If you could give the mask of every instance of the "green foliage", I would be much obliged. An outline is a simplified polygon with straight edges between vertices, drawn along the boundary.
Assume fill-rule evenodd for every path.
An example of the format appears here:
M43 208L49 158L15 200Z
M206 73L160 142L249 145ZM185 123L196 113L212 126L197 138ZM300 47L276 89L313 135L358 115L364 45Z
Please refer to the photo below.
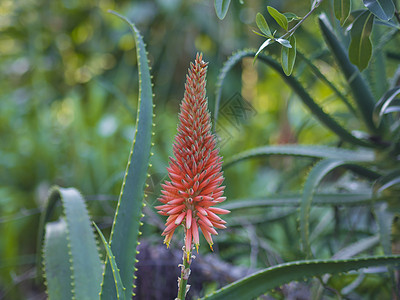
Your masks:
M389 20L394 16L395 8L395 7L392 0L363 0L364 5L368 8L368 10L372 13L377 17L383 20Z
M46 234L44 244L44 262L47 286L47 291L49 299L69 300L73 298L72 287L72 280L73 276L68 249L68 242L67 237L68 233L67 229L67 225L64 219L60 219L59 221L46 224Z
M296 20L301 20L302 18L291 12L286 12L282 14L287 18L287 19L289 23Z
M109 244L116 261L125 290L125 298L129 299L132 295L132 283L134 279L136 250L138 243L138 238L141 233L139 229L141 225L140 219L143 217L142 210L144 206L144 194L145 184L151 151L151 141L153 122L153 114L152 89L148 63L145 47L141 36L134 24L124 17L117 15L128 23L133 31L137 48L137 55L139 79L139 90L138 109L135 134L128 160L128 162L115 215ZM101 299L117 299L113 276L112 268L106 263L102 286Z
M258 27L263 34L265 34L266 37L273 38L273 36L265 19L263 15L259 13L257 13L256 18L256 22Z
M125 291L126 289L123 284L121 279L119 270L116 263L115 258L109 245L101 231L97 226L95 223L93 223L101 239L106 250L107 257L111 267L114 279L117 299L126 299L125 296Z
M343 26L343 25L349 16L350 15L351 7L351 0L334 0L334 10L336 18L340 21L341 26Z
M105 247L103 299L131 299L132 283L137 284L137 297L176 288L176 283L161 288L169 274L156 271L163 279L153 281L154 290L146 290L134 277L143 275L135 269L137 239L142 234L151 251L161 243L158 217L148 206L141 228L142 203L156 204L176 127L176 118L187 62L200 50L209 63L207 88L212 91L217 82L214 113L216 133L221 137L227 202L220 206L233 211L227 216L228 228L216 236L214 258L255 270L271 270L256 279L250 276L216 295L252 297L247 292L267 293L278 299L293 297L293 289L304 298L388 299L397 294L393 260L387 259L388 273L375 268L340 275L351 263L336 260L398 253L400 127L398 18L393 1L312 1L314 5L292 0L280 1L274 9L263 2L199 1L190 6L184 1L123 1L112 5L106 1L59 1L50 4L39 0L34 2L3 1L0 6L3 15L0 42L1 61L0 134L0 299L45 298L44 286L33 281L44 276L33 274L35 246L40 267L42 250L49 299L75 299L74 278L69 257L78 251L68 252L69 223L58 197L50 197L45 206L43 200L51 184L78 187L86 197L91 216L105 234L99 233ZM121 10L133 20L148 42L149 64L135 28L133 37L116 18L103 13L109 8ZM151 128L151 84L146 72L135 72L140 62L140 69L153 67L159 126ZM113 223L126 156L136 130L135 145ZM151 131L156 132L152 173L145 187ZM240 97L248 109L243 114L229 115L226 110ZM195 283L187 297L202 297L207 287ZM83 262L99 270L98 250L92 241L93 259ZM261 46L257 50L238 50L224 63L217 81L218 70L228 54L238 49ZM101 272L93 272L92 288L98 292ZM307 265L306 254L330 262ZM320 276L320 279L286 285L289 281ZM278 272L273 268L286 262L293 265ZM219 289L222 283L213 281L208 288ZM253 27L261 37L252 36L249 26ZM159 261L162 270L168 270L166 261ZM140 104L130 100L138 97L141 89ZM87 221L85 233L93 230ZM172 241L171 248L178 248L179 243ZM255 55L260 63L250 64ZM144 187L149 198L143 200ZM79 249L85 251L86 239ZM275 283L284 287L273 290ZM130 49L140 52L140 59ZM196 259L193 267L202 263Z
M322 180L328 173L337 168L346 164L346 163L340 160L330 159L325 159L316 164L312 169L310 173L307 177L302 194L302 198L300 206L300 230L302 250L306 253L306 258L311 258L312 256L311 248L309 238L309 216L312 204L313 198L318 186Z
M314 115L318 119L328 128L334 132L345 141L351 143L368 147L372 146L369 142L357 138L340 125L333 117L326 113L324 111L309 94L295 76L286 76L279 63L276 62L272 57L264 55L259 55L259 60L276 70L283 78L284 80L300 98L300 99ZM236 53L229 58L225 65L221 70L219 77L218 86L220 89L227 73L232 66L246 56L256 56L259 51L255 52L254 50L243 50ZM219 106L221 92L217 90L216 107L216 114L214 118L215 122L218 120L218 115L217 110Z
M312 202L312 206L354 206L372 204L372 203L386 200L388 198L378 198L374 197L369 193L358 193L360 194L353 193L349 194L345 193L330 193L328 194L314 194ZM284 195L280 194L258 199L238 199L232 200L232 203L221 205L221 207L230 210L237 210L249 208L264 207L295 206L299 206L301 202L302 194L296 194Z
M332 29L325 15L321 15L319 18L319 22L323 35L335 58L344 75L348 81L356 103L362 118L369 130L372 134L378 132L372 120L372 115L375 102L369 86L359 72L350 61L343 47L339 42L334 34Z
M71 293L67 290L72 290L72 299L91 299L95 298L99 295L100 289L102 266L100 260L96 242L90 222L85 203L82 197L77 190L71 188L65 189L56 187L51 190L48 203L51 204L55 202L61 201L64 209L65 221L61 220L55 223L49 223L46 227L46 232L44 252L44 260L46 273L46 277L48 281L48 294L51 299L61 299Z
M274 288L288 282L302 279L313 276L319 276L328 273L332 273L346 272L351 270L375 266L400 264L400 256L380 256L375 257L371 257L342 260L314 260L293 262L275 266L258 272L243 279L235 282L202 299L218 300L216 299L226 299L230 297L234 297L239 300L252 299L262 295Z
M289 39L289 40L291 47L282 47L281 54L281 62L283 70L287 76L291 75L294 65L296 57L296 39L293 35Z
M390 113L398 111L398 104L395 97L400 93L400 87L396 87L386 92L382 97L377 103L374 109L373 118L374 121L377 126L379 126L384 116Z
M372 44L370 39L370 35L372 30L373 22L373 16L369 11L365 11L358 16L354 22L350 32L351 32L351 41L349 49L349 57L350 61L358 67L360 71L361 71L367 67L372 54Z
M138 109L135 134L119 199L110 239L110 246L100 234L105 246L109 263L105 265L104 277L102 285L102 266L90 222L83 199L75 189L54 189L50 196L46 209L42 216L41 223L42 227L46 224L59 199L63 202L67 227L63 228L63 223L50 223L45 227L50 231L46 237L45 251L44 252L47 278L55 274L61 274L60 278L56 279L50 278L48 286L49 290L49 296L53 299L60 299L68 294L65 290L68 284L73 293L73 299L94 299L98 297L106 299L125 299L131 297L132 291L123 286L131 286L134 275L135 256L141 222L145 183L149 164L152 130L153 125L152 121L153 115L152 90L146 51L142 38L136 27L125 18L120 16L124 20L130 25L134 33L137 46L137 54L139 74L139 94ZM65 245L68 245L69 264L57 261L65 258ZM60 249L63 256L54 251ZM71 268L72 276L68 274ZM42 239L40 233L38 241Z
M280 13L279 11L274 8L270 6L268 6L267 9L270 14L278 24L280 26L286 31L288 30L288 21L285 15Z
M276 52L272 47L267 48L269 54L265 55L261 52L278 38L269 37L253 55L276 71L309 109L312 115L333 132L349 149L331 148L303 145L268 146L254 147L227 159L225 167L234 168L239 161L274 155L323 159L314 165L305 178L305 183L301 194L281 193L258 197L239 199L230 204L224 204L225 208L250 214L256 223L259 215L266 212L273 207L289 208L295 206L299 206L299 230L303 254L306 259L312 257L324 246L318 242L318 238L327 227L328 221L323 217L316 222L313 212L320 205L344 206L349 207L356 203L365 207L365 213L373 211L379 235L359 239L336 253L331 258L350 257L377 246L378 242L386 255L391 254L391 245L398 247L392 239L394 219L393 212L398 211L398 204L395 199L399 189L399 179L398 162L395 157L399 152L399 126L394 120L399 112L398 87L388 90L378 102L371 91L371 86L378 84L371 80L378 80L380 87L385 85L384 58L380 54L384 45L379 45L373 64L377 71L368 66L373 52L373 46L370 38L374 23L374 16L370 11L372 6L366 2L369 10L355 11L350 15L351 1L334 1L334 11L342 26L351 26L350 32L351 38L348 55L343 44L336 36L325 14L318 17L322 34L342 73L346 79L355 107L339 89L314 65L313 61L301 55L305 67L309 68L313 74L329 86L347 107L352 117L358 119L363 131L367 129L369 133L350 133L346 127L341 125L323 110L321 106L307 92L302 81L303 69L294 76L288 65L290 49L281 47L281 66L273 59ZM294 273L289 271L280 275L271 273L271 277L251 280L251 276L219 290L209 299L220 299L234 295L240 299L254 298L285 282L283 276ZM335 176L344 177L345 168L364 178L368 183L355 191L366 191L365 195L345 192L327 195L321 194L320 190L336 184ZM236 63L251 54L251 50L242 50L230 57L220 72L216 101L215 120L218 120L218 111L221 99L223 82ZM300 267L296 279L302 279L301 271L310 272L307 276L321 276L320 270L311 268L306 271ZM263 30L269 27L259 13L256 22L261 31L268 37ZM356 281L341 291L344 296L360 285ZM302 22L298 22L289 32L288 36L294 36L295 30ZM370 73L368 82L360 72L365 69ZM290 218L292 210L281 216L286 219ZM337 265L338 269L329 273L346 271ZM273 279L278 280L269 286L265 284ZM374 38L374 42L380 42L389 40ZM374 153L360 147L374 148ZM302 21L312 14L312 9ZM279 18L275 15L275 19L280 26ZM394 283L394 277L389 270L390 275ZM296 50L296 45L292 44L292 49ZM356 146L358 153L353 152Z
M365 150L357 151L332 147L320 146L294 145L279 145L277 146L265 146L251 149L235 155L227 160L225 163L225 168L239 161L259 156L280 155L285 155L315 158L322 158L339 159L356 161L363 162L371 162L375 159L374 152Z
M224 19L228 11L231 0L214 0L214 5L216 13L219 19L222 20Z

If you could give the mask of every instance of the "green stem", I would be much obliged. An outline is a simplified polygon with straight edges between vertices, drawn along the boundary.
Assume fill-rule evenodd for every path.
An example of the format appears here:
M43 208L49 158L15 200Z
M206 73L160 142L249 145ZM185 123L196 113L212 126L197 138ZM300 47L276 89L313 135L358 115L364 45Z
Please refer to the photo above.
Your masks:
M314 5L310 11L292 28L286 33L282 36L280 37L283 38L290 37L303 22L317 9L322 2L324 0L318 0L320 1L316 1Z
M189 255L190 256L187 256L187 252L185 250L185 246L183 249L183 265L179 265L181 268L181 276L178 281L179 281L178 287L179 286L177 299L181 300L185 300L185 298L186 294L189 289L190 286L186 284L190 275L190 265L192 261L192 250L190 250ZM186 258L189 257L189 260Z

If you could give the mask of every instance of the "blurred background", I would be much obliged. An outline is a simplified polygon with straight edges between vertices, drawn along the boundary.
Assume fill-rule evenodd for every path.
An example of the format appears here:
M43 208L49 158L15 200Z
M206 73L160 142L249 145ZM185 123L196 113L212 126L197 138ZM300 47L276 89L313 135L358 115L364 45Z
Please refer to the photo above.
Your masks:
M308 12L309 6L294 0L278 1L233 1L223 22L215 14L214 1L160 0L155 1L67 0L1 0L0 8L0 299L45 299L43 280L36 277L37 229L40 215L50 186L76 187L85 195L92 218L108 235L128 156L135 126L138 85L135 45L128 25L106 11L112 9L126 16L137 25L147 44L154 85L156 118L154 154L150 174L143 240L150 249L162 247L161 231L164 219L154 213L161 182L165 177L168 157L172 152L172 143L176 130L179 104L183 96L186 70L198 51L208 63L208 86L209 108L213 112L218 73L229 56L238 49L259 47L264 40L253 33L256 13L261 12L267 17L266 6L270 5L284 12L291 11L302 17ZM238 118L223 114L217 126L221 144L221 154L226 158L243 150L262 145L291 143L336 145L337 139L311 116L274 71L248 58L233 68L223 86L221 107L239 99L249 109ZM296 207L273 207L266 210L237 210L229 216L230 227L217 236L213 257L240 268L240 277L252 270L300 258L296 220ZM235 165L225 171L227 204L239 199L260 197L276 193L298 191L312 161L308 159L272 158L247 161ZM307 54L319 53L316 63L322 72L340 87L344 85L344 79L339 76L331 59L324 51L326 47L318 31L317 21L313 16L296 32L298 49ZM325 85L315 80L299 61L294 68L314 98L351 130L361 126L356 119L349 119L345 108ZM200 295L219 286L220 278L212 278L203 284L191 296ZM312 223L322 214L330 221L336 216L333 208L314 209ZM335 230L332 220L324 227L324 237L319 240L321 250ZM340 245L332 244L320 251L319 257L330 256ZM182 235L177 234L171 245L173 252L181 247ZM209 253L208 245L202 240L200 255ZM330 0L322 8L332 17ZM345 220L350 212L345 211L340 216ZM366 230L349 223L354 230ZM279 54L278 49L271 48L270 53ZM179 271L175 263L169 270ZM176 274L171 284L176 288ZM147 281L139 276L140 282Z

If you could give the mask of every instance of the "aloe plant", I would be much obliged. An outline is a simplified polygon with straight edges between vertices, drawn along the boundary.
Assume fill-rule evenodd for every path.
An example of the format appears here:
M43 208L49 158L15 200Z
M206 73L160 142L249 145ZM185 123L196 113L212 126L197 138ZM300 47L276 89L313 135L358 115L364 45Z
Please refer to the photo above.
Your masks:
M139 79L139 94L135 133L119 198L109 241L107 242L96 226L107 253L104 261L100 258L97 243L83 197L73 188L67 189L56 187L51 190L47 203L46 208L41 217L41 227L39 231L38 244L40 245L43 238L43 231L45 230L43 258L48 294L50 299L71 299L88 300L97 299L100 294L100 299L131 299L134 286L136 256L142 216L142 209L144 205L144 192L151 153L151 140L153 124L153 117L152 86L146 50L142 37L133 23L116 13L112 12L128 23L133 31L136 45ZM55 222L48 222L56 205L60 200L64 209L63 215Z
M370 39L371 32L376 23L393 18L395 12L392 7L392 1L364 1L366 8L356 14L351 13L351 1L334 0L334 14L343 27L352 24L350 32L351 42L348 50L338 39L326 15L321 13L318 20L321 32L328 47L348 84L347 90L351 91L351 95L346 95L324 76L310 58L300 52L297 58L319 79L330 88L347 107L351 116L359 121L361 134L350 131L340 121L325 111L322 105L308 93L294 67L295 54L288 45L281 43L282 52L280 61L269 50L270 41L293 36L297 26L288 27L289 15L268 7L268 12L284 32L279 38L271 33L273 29L261 14L257 14L255 22L261 32L259 34L267 39L258 50L246 49L235 52L226 62L220 72L216 94L214 121L217 125L222 96L222 88L228 72L239 62L246 57L253 57L259 62L276 71L309 111L311 115L336 136L340 147L330 147L314 145L268 145L252 148L227 158L224 167L228 169L244 160L275 155L312 159L313 164L305 179L304 188L295 194L281 194L255 198L238 199L222 206L231 210L233 215L256 209L267 209L274 206L283 207L296 207L298 216L299 242L304 260L284 264L267 268L220 289L203 299L226 299L233 296L237 299L252 299L262 295L274 288L290 281L347 271L375 265L386 265L394 283L393 268L399 264L399 256L392 255L392 247L398 240L398 225L395 216L398 211L397 201L400 178L398 158L399 152L399 123L396 114L400 111L397 97L400 91L397 85L385 93L381 91L383 86L390 86L386 83L380 84L377 92L372 79L381 82L386 78L382 70L374 71L383 67L370 63L371 53L378 50L380 54L383 44L373 45ZM354 204L363 206L375 215L375 221L378 227L378 235L355 243L331 258L323 261L314 259L313 240L310 236L312 208L316 206L351 206ZM321 193L320 188L328 174L334 173L337 169L348 170L367 180L370 185L361 193ZM379 243L386 256L378 256L341 260L337 258L349 258ZM329 276L320 277L321 285L326 284ZM313 1L316 5L310 10L311 14L322 1ZM394 284L393 295L398 293ZM380 99L375 95L384 94ZM377 60L383 58L377 54ZM293 42L292 49L297 45Z

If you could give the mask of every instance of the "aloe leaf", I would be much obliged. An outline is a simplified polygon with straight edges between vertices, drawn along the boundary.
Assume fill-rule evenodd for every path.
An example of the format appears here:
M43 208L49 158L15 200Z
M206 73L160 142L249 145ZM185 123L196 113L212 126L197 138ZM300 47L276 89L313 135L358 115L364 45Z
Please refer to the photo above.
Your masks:
M383 116L386 112L387 110L390 106L397 95L400 94L400 86L398 86L386 92L378 102L375 107L373 116L374 118L374 122L378 125L379 125L381 121Z
M67 246L69 257L70 268L72 273L71 280L71 287L73 290L73 298L85 300L90 300L98 297L100 290L102 267L94 234L91 226L89 217L84 200L78 191L73 188L65 188L53 187L49 196L48 203L42 218L45 224L50 217L51 213L57 202L61 201L64 209L65 219L67 227L66 232ZM50 273L56 272L51 269ZM50 276L46 274L47 279ZM49 269L46 266L46 271Z
M387 114L396 112L400 112L400 99L396 99L388 106L387 106L383 113L383 114Z
M375 236L364 238L355 242L343 248L337 252L332 257L332 259L348 259L353 257L363 252L375 247L379 244L379 239L380 241L379 235L375 235ZM349 292L357 286L359 279L357 279L342 289L342 294L345 290ZM327 283L332 274L327 274L323 276L323 282ZM360 272L360 276L363 277L364 272Z
M376 181L373 187L373 190L375 194L380 195L383 191L392 187L399 184L400 182L400 170L394 170L388 174L384 176L383 176Z
M289 42L292 48L282 47L281 54L281 62L283 70L287 76L291 75L294 65L296 57L296 40L294 36L289 37Z
M214 3L215 10L217 15L220 20L223 20L225 17L229 8L229 7L231 0L215 0Z
M120 270L120 277L125 288L126 286L125 295L126 299L131 299L133 290L135 275L134 276L138 241L140 230L142 214L145 183L147 176L151 147L153 109L151 80L145 47L142 37L134 24L124 17L114 12L113 13L128 23L133 31L136 44L139 79L139 89L138 110L136 124L136 129L131 150L129 156L125 176L123 181L112 228L109 242L112 252L115 256L115 260ZM106 263L102 286L101 299L116 299L115 283L110 265Z
M45 228L46 224L50 219L56 205L60 199L59 192L58 193L59 186L55 186L50 189L48 198L46 204L42 213L41 214L39 222L37 242L36 257L37 277L41 279L41 270L42 260L41 251L43 239L45 232Z
M270 6L268 6L267 9L270 14L278 24L281 27L287 31L288 29L288 20L285 15L281 13L277 10L274 8Z
M400 264L400 256L376 256L361 258L338 260L318 260L298 261L277 265L260 271L228 285L205 297L203 299L213 300L226 299L244 300L253 299L262 295L276 287L295 280L301 280L305 278L319 276L328 273L332 274L346 272L359 269L384 265L395 265Z
M297 49L297 54L310 68L313 73L333 91L344 104L348 107L349 111L353 113L354 114L356 114L355 110L351 103L350 102L342 92L340 92L338 88L329 80L326 77L315 65L314 63L301 52Z
M372 44L374 45L373 50L372 56L368 67L365 71L365 76L367 80L375 99L380 99L385 93L388 89L389 81L387 77L387 54L384 48L393 38L393 32L397 30L393 29L387 30L379 26L375 26L377 19L375 19L373 31L371 36Z
M346 21L350 14L351 8L351 0L334 0L334 10L336 18L340 21L341 26L343 26L344 22Z
M115 258L110 247L101 231L95 223L93 221L93 224L95 227L101 239L106 250L108 260L110 263L112 270L114 278L116 289L116 295L118 299L126 299L125 296L125 292L124 292L126 288L123 285L120 275L119 270L115 261Z
M392 213L388 212L387 209L386 205L380 205L376 207L373 210L378 227L379 236L381 245L383 249L384 254L388 255L391 254L392 250L391 243L391 229L393 218L394 217Z
M314 166L311 171L306 180L303 191L300 207L300 229L301 243L304 251L307 257L311 257L312 255L309 239L309 218L311 207L313 201L314 195L318 186L322 180L328 173L337 168L346 164L344 161L332 159L327 159L321 161Z
M373 15L368 11L364 11L361 15L357 17L350 31L351 35L351 42L349 48L349 57L350 61L358 67L360 71L361 71L367 67L371 57L372 51L372 45L370 37L372 31L373 21Z
M395 12L395 8L394 4L392 0L363 0L364 5L368 8L369 11L379 18L386 21L390 20L393 16Z
M270 57L261 54L258 56L259 60L276 70L278 73L299 97L302 101L319 121L345 141L354 144L367 147L372 147L373 145L369 142L356 137L349 132L338 123L331 116L324 112L322 108L317 104L307 92L296 78L294 75L286 76L279 63ZM245 57L252 57L256 54L256 50L241 50L230 57L221 70L218 79L216 94L214 124L216 124L218 119L218 112L221 99L222 85L228 72L234 65Z
M344 49L336 37L325 14L321 14L319 17L319 22L322 33L338 64L348 82L352 92L359 111L360 111L361 116L371 134L378 134L378 130L373 122L372 117L373 109L375 105L375 101L372 92L359 71L350 61Z
M267 23L264 17L261 13L257 13L256 18L256 23L261 32L265 34L267 37L272 38L273 38L273 36Z
M102 267L93 230L91 226L85 203L81 195L76 189L71 188L65 189L60 187L59 192L64 209L68 232L68 243L73 274L73 283L74 295L76 299L89 300L98 298L100 291L100 287L102 275Z
M252 199L253 198L245 199L231 199L229 203L221 205L220 207L226 209L233 211L249 208L257 208L270 207L299 206L301 202L301 194L297 194L293 195L272 195L267 197ZM315 194L313 200L312 204L316 206L356 206L370 204L385 200L387 198L373 198L370 193L330 193L328 194Z
M233 157L227 159L224 165L224 169L240 161L256 157L274 155L285 155L305 157L316 158L327 158L348 160L360 162L371 162L375 160L375 156L373 151L360 150L358 151L324 146L306 145L296 145L265 146L259 147L248 150L233 156Z
M332 258L333 259L347 259L355 256L361 253L374 247L378 244L379 244L379 235L375 235L370 237L364 238L353 243L343 248L336 253L335 254Z
M59 221L46 224L46 230L43 253L44 259L44 264L46 279L47 292L49 299L69 300L73 298L72 289L72 273L69 254L68 251L67 226L64 219L60 219Z

